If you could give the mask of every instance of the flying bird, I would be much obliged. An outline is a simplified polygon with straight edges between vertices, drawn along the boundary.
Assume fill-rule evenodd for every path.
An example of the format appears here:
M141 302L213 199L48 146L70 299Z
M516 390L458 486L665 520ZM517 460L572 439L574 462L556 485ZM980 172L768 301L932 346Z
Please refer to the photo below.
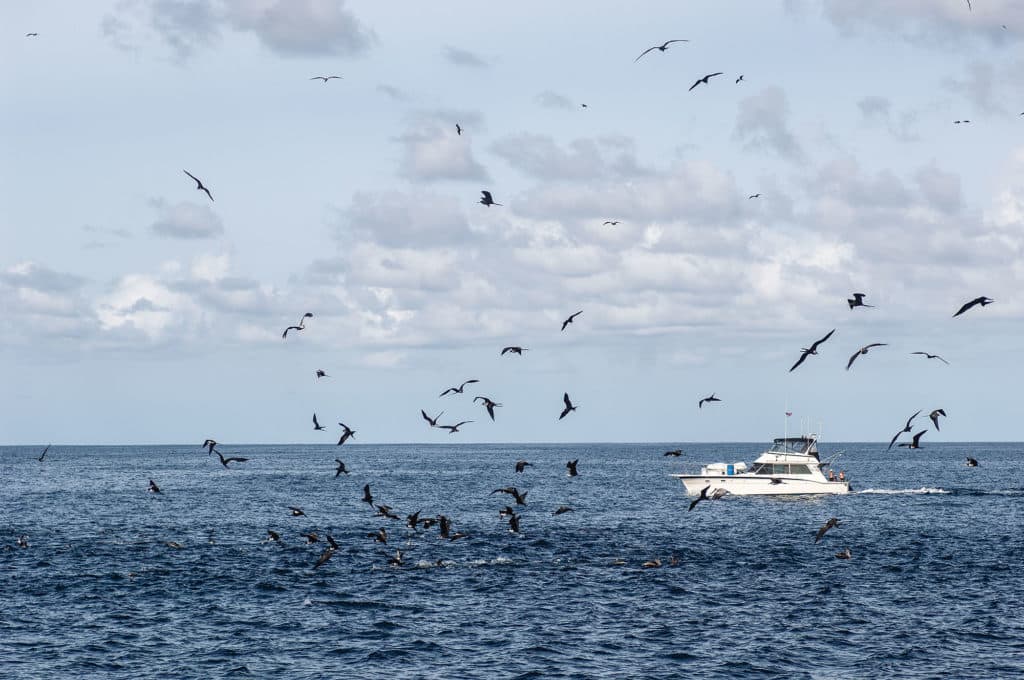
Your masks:
M515 473L523 473L526 466L531 466L533 465L525 460L519 460L515 462L514 469Z
M469 384L477 383L480 381L476 379L470 379L463 382L460 386L456 387L451 387L440 393L439 398L447 395L456 393L460 394L463 393L465 386Z
M294 506L288 506L291 516L295 517L306 516L306 514L302 508Z
M852 298L847 300L849 307L851 310L855 307L874 307L873 305L869 305L863 302L863 298L867 295L863 293L852 293Z
M313 568L314 569L318 568L328 561L338 549L339 547L335 540L328 534L326 537L329 543L327 547L318 559Z
M610 221L605 221L602 226L609 225L613 226L617 226L621 222L618 220L608 220Z
M339 459L335 459L337 466L335 477L336 479L339 475L343 473L347 475L351 472L346 468L346 467L343 461Z
M567 462L566 464L567 472L567 476L572 477L578 476L577 466L579 459L575 459Z
M343 423L338 422L338 425L342 427L343 431L341 435L337 444L339 446L344 444L349 438L353 438L356 432Z
M307 539L306 544L309 545L313 544L319 541L319 536L314 532L304 533L300 532L300 536Z
M857 358L861 355L866 355L871 348L881 346L885 346L889 343L872 343L861 348L851 356L848 362L846 369L849 370L852 365Z
M818 354L817 350L818 346L828 340L832 336L836 329L832 329L826 336L816 341L808 348L802 348L802 353L800 357L796 362L789 370L791 372L805 361L808 355L816 355Z
M315 373L317 379L319 379L325 377L329 377L326 373L326 372L321 369L317 369Z
M316 414L314 412L313 417L314 431L322 431L326 429L325 426L320 425L317 418Z
M846 547L842 552L835 553L835 557L841 559L851 559L852 555L850 548Z
M922 412L919 410L908 419L903 429L896 433L892 439L889 446L887 450L891 449L895 442L898 437L903 433L908 433L912 431L912 423L915 418Z
M946 413L943 409L939 408L932 411L929 416L935 426L937 431L941 430L940 429L939 424L939 416L946 417Z
M712 395L708 397L701 399L698 403L698 408L702 408L704 402L719 402L722 400L716 397L714 392Z
M429 423L430 427L438 427L437 420L443 415L444 411L440 412L438 415L433 418L431 418L427 415L425 411L421 409L421 414L424 420Z
M716 76L722 75L722 71L706 75L696 81L689 89L690 92L700 84L709 84L709 79Z
M761 197L761 193L756 193L748 196L748 200L752 199L759 198Z
M306 318L312 318L314 314L306 312L302 317L298 325L286 327L281 337L284 339L288 336L287 335L290 330L295 330L297 331L304 330L304 322Z
M501 206L502 204L494 202L491 192L486 190L481 190L482 197L478 202L488 207L494 205Z
M237 462L239 463L248 461L250 459L243 457L231 457L225 458L219 451L215 451L219 458L222 465L226 468L228 468L228 464L232 462Z
M711 487L710 483L702 489L699 496L691 502L689 506L688 511L692 511L697 504L703 500L709 500L707 493Z
M652 568L659 568L662 566L662 562L660 558L654 558L656 559L644 561L641 565L641 568L647 569Z
M202 445L203 448L207 448L208 452L208 455L212 454L218 442L212 439L206 439Z
M461 128L460 124L456 123L456 127L457 135L461 136L462 132L462 128Z
M952 316L955 317L960 315L977 305L985 306L995 301L985 296L981 296L966 303Z
M836 527L840 525L840 520L834 517L832 517L818 530L815 539L815 543L819 542L828 530Z
M375 515L379 516L394 520L400 520L401 518L396 514L392 510L390 506L385 505L381 504L377 504L376 507L378 511Z
M525 499L529 491L520 493L516 487L507 487L496 489L490 493L493 495L495 493L505 493L513 496L517 505L526 505ZM506 511L500 511L499 516L510 514Z
M956 120L952 122L955 124L970 124L971 122L972 121L966 119L964 120Z
M664 452L663 456L667 457L670 456L675 457L679 457L683 454L681 449L674 449L676 450L671 450Z
M556 516L559 515L570 512L574 512L573 508L563 505L557 508L552 514Z
M155 482L150 478L148 488L148 492L159 494L162 494L161 490Z
M262 541L262 543L275 542L280 542L280 537L279 533L269 529L267 531L267 538Z
M403 558L403 553L401 549L396 549L396 552L394 556L388 558L387 563L390 566L398 567L404 565Z
M562 322L561 330L564 331L568 324L573 323L574 319L581 314L582 314L583 310L581 310L571 315L566 319Z
M913 355L922 355L929 359L938 359L944 363L948 365L950 363L940 356L936 354L930 354L926 352L920 351L916 351L911 353Z
M208 188L204 186L202 182L197 178L186 170L184 170L185 174L195 181L197 185L196 189L199 190L204 191L212 202L214 200Z
M473 401L481 400L489 415L493 422L495 418L494 413L494 407L500 407L503 405L495 402L488 397L480 396L476 396Z
M741 74L735 81L735 84L737 84L744 80L744 75Z
M528 348L517 346L507 346L502 349L500 355L503 356L507 353L517 354L521 356L524 351L528 351Z
M509 517L509 531L515 533L519 533L520 531L519 516L514 514Z
M913 449L917 449L921 448L919 443L921 436L927 432L927 430L923 430L915 434L912 439L912 442L908 443L900 443L899 446L908 448Z
M371 493L369 484L365 484L363 490L363 496L362 501L368 504L373 508L373 497Z
M37 459L39 462L43 462L44 458L48 451L51 446L51 445L48 444L44 449L41 454Z
M560 420L567 416L571 412L577 409L572 403L566 391L563 396L564 407L559 417L559 421Z
M375 532L367 534L367 537L373 538L375 542L387 544L387 534L386 529L382 527Z
M25 37L38 37L39 34L36 32L25 33Z
M315 76L310 78L310 80L321 80L325 84L331 79L342 79L342 76L333 75L328 76Z
M971 457L967 457L966 462L967 460L966 465L969 467L977 467L979 464L977 460Z
M662 52L665 52L670 44L681 42L690 42L685 39L672 39L674 40L669 40L662 44L650 47L641 53L634 61L635 64L641 58L653 50L658 50Z
M454 425L439 425L438 427L441 429L448 429L450 434L453 434L459 431L459 429L462 425L467 424L475 422L471 420L469 421L462 421Z

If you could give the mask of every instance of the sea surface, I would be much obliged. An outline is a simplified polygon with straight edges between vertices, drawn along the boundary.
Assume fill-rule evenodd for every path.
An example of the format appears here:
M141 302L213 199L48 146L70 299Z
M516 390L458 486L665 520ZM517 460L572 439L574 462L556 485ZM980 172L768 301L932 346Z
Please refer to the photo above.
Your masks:
M684 444L681 459L661 455L680 444L221 446L223 453L251 458L228 469L197 447L53 447L40 464L38 447L0 447L0 675L5 678L104 677L133 678L561 678L565 677L822 678L1024 678L1024 444L928 444L924 449L886 452L884 444L821 444L822 456L844 449L834 468L845 470L856 493L819 498L728 498L700 504L690 513L683 486L669 473L698 470L701 463L752 461L764 444ZM398 514L447 515L463 540L441 540L437 528L413 530L380 516L361 500L363 485ZM528 492L517 535L497 513L512 497L492 490L511 485ZM341 545L330 560L314 571L327 532ZM842 522L815 545L815 530L834 515ZM334 478L335 457L342 458L352 473ZM565 462L578 458L579 477L567 477ZM386 526L386 547L366 535ZM512 472L518 458L533 463L522 475ZM282 543L264 543L268 528L280 533ZM322 539L311 546L298 534L312 531ZM388 566L397 549L404 551L403 566ZM291 517L288 506L303 507L306 517ZM981 461L976 469L964 465L967 454ZM849 546L852 560L833 557ZM640 568L657 557L664 567ZM163 492L147 493L150 478ZM575 512L552 515L561 504ZM25 534L29 548L14 546Z

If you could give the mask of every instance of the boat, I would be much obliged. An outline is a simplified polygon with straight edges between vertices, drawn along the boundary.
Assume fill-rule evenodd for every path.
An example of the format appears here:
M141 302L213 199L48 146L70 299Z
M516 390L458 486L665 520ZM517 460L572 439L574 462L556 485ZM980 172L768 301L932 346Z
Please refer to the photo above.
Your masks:
M817 435L809 434L796 437L775 438L771 447L757 458L748 469L745 462L729 463L715 463L702 466L700 474L674 474L670 476L680 479L689 495L699 495L704 488L711 487L707 494L760 495L793 495L846 494L850 492L849 480L832 480L824 473L842 453L837 453L822 463L817 448Z

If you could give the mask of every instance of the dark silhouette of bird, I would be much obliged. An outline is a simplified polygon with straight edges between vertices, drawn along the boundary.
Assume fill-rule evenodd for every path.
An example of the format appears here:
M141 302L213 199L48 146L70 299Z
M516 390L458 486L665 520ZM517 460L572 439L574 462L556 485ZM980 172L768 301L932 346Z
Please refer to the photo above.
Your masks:
M325 84L332 79L344 79L340 76L336 75L332 75L328 76L315 76L310 78L310 80L321 80Z
M46 455L51 446L51 445L48 444L44 449L41 454L37 459L39 462L43 462Z
M313 568L314 569L318 568L328 561L338 549L339 547L334 538L329 533L326 537L329 544L327 547L318 559Z
M500 355L503 356L507 353L511 353L516 354L521 356L524 351L528 351L528 348L517 346L507 346L502 349Z
M306 514L302 508L294 506L288 506L291 516L296 517L302 516L306 516Z
M564 331L567 326L571 323L573 323L574 319L578 316L584 312L581 310L571 315L566 319L562 322L561 330Z
M581 103L581 108L588 108L588 105L585 103Z
M526 466L531 466L533 465L525 460L519 460L515 462L514 469L515 473L523 473Z
M387 544L387 533L385 528L381 527L375 532L367 533L367 537L373 538L375 542Z
M968 467L977 467L979 464L977 460L971 457L967 457L966 459L966 463Z
M940 431L939 422L939 416L945 417L946 415L945 411L941 408L932 411L929 416L935 426L937 431Z
M473 423L475 421L469 420L471 421L462 421L454 425L439 425L438 428L441 429L448 429L450 434L458 432L460 427L465 424Z
M903 433L908 433L912 431L912 423L915 418L922 412L919 410L908 419L903 429L902 429L894 435L887 450L892 448L897 438Z
M759 198L761 197L761 193L756 193L748 196L748 200L753 199Z
M964 120L957 120L953 121L955 125L956 124L970 124L971 122L972 121L966 119Z
M671 450L664 452L663 456L667 457L670 456L675 457L679 457L683 454L681 449L674 449L676 450Z
M985 306L995 301L985 296L981 296L964 304L952 317L955 317L960 315L977 305Z
M406 524L409 528L416 529L419 522L419 516L422 510L413 513L406 516Z
M387 505L382 504L378 504L375 506L377 510L376 516L384 517L388 519L397 520L401 520L400 516L393 512L391 507Z
M433 418L431 418L427 415L425 411L421 409L421 414L424 420L429 423L430 427L437 427L437 420L443 415L444 411L440 412L438 415Z
M505 493L513 496L517 505L526 505L526 497L529 491L520 493L516 487L506 487L504 488L497 489L491 492L492 494L497 493Z
M969 9L969 11L973 11L972 5L971 4L971 0L966 0L967 5Z
M437 517L439 525L439 537L445 539L449 539L450 535L451 523L449 518L442 514Z
M712 395L708 397L701 399L698 403L698 408L702 408L704 402L719 402L722 400L716 397L714 392Z
M470 379L465 381L457 387L451 387L440 393L439 397L445 396L449 394L456 394L454 393L462 394L466 385L480 382L476 379Z
M656 558L654 559L645 561L641 564L641 568L648 569L659 568L662 566L662 562L660 558Z
M215 451L217 454L223 467L228 468L228 464L232 462L242 463L243 462L247 462L249 459L245 457L231 457L225 458L219 451Z
M737 84L744 80L744 75L741 74L735 81L735 84Z
M342 427L343 431L341 435L337 444L338 446L343 445L349 438L353 438L356 432L343 423L338 422L338 425Z
M814 542L816 543L820 541L827 531L840 525L840 521L838 518L832 517L817 531Z
M404 565L403 557L403 553L401 549L396 549L396 552L394 556L388 558L387 563L390 566L396 567Z
M930 354L926 352L920 351L916 351L911 353L913 355L922 355L929 359L938 359L949 366L949 362L940 356L936 354Z
M339 459L334 459L337 464L335 478L339 476L340 474L344 474L348 475L350 472L346 467L343 461Z
M520 519L518 515L513 514L509 518L509 528L510 532L516 533L520 533Z
M690 92L700 84L709 84L709 79L716 76L722 75L722 71L706 75L696 81L689 89Z
M857 358L862 355L866 355L871 348L876 347L885 346L889 343L871 343L861 348L851 356L848 362L846 369L849 370L852 365Z
M202 182L197 178L186 170L183 172L196 182L197 186L196 189L205 192L212 202L214 200L208 188L204 186Z
M319 536L315 532L311 532L305 533L300 532L299 536L306 538L306 544L309 545L319 542Z
M371 493L369 484L365 484L363 488L363 496L362 501L370 505L372 509L374 500Z
M563 505L557 508L552 514L556 516L570 512L574 512L573 508Z
M850 548L846 547L842 552L835 553L835 557L841 559L851 559L852 555Z
M502 404L495 402L487 397L481 396L477 396L473 399L474 403L478 400L482 402L488 413L493 422L495 418L494 413L494 407L501 407Z
M150 478L147 490L152 493L163 494L158 486L154 481Z
M15 544L20 548L24 549L29 547L28 538L27 540L27 535L20 535Z
M688 507L688 511L692 511L697 504L703 500L709 500L707 493L711 486L710 484L703 488L700 492L699 496L692 501Z
M508 517L516 513L515 512L514 509L510 506L506 506L498 511L498 517L500 518Z
M326 429L323 425L319 424L316 414L314 412L313 417L314 431L322 431Z
M457 135L461 136L462 132L463 129L461 128L460 124L456 123L456 127Z
M579 458L566 462L567 476L572 477L578 476L577 466Z
M863 293L851 293L852 297L847 300L849 307L851 310L856 307L874 307L873 305L869 305L863 302L863 298L867 295Z
M610 221L605 221L602 226L610 225L612 226L616 226L621 223L620 222L619 220L608 220Z
M572 403L566 391L563 396L564 407L559 417L559 421L560 420L567 416L571 412L578 409Z
M219 443L212 439L206 439L202 445L203 448L207 448L208 452L208 455L212 454L215 449L215 446Z
M478 202L488 207L493 205L500 206L503 204L497 203L493 200L491 192L486 190L481 190L482 197Z
M276 542L280 543L280 534L272 530L268 529L267 532L267 538L262 541L263 543L272 542Z
M653 46L643 51L634 61L635 64L641 58L653 50L658 50L661 52L665 52L670 44L681 42L690 42L686 39L672 39L660 45Z
M312 318L314 314L306 312L302 317L298 325L286 327L281 337L284 339L288 336L287 335L290 330L295 330L297 331L304 330L304 322L306 318Z
M922 430L914 435L911 443L900 443L899 446L908 448L913 449L917 449L921 448L919 443L921 436L927 432L927 430Z
M25 37L38 37L39 34L36 32L25 33Z
M321 369L317 369L315 373L316 374L316 378L319 379L325 377L329 377L326 373L326 372Z
M836 329L833 329L822 338L816 341L808 348L801 348L802 353L800 357L789 370L791 372L805 361L808 355L816 355L818 354L817 350L818 346L828 340L834 333Z

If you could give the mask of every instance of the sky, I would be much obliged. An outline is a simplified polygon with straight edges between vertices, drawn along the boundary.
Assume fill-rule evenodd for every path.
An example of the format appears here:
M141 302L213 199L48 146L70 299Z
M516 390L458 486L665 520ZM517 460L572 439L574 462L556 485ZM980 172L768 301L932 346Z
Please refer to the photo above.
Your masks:
M344 422L356 431L354 443L420 442L763 441L810 426L827 441L888 441L913 412L943 408L949 416L922 441L1024 441L1020 416L1024 319L1024 3L1007 0L926 0L640 1L389 3L349 0L97 0L84 3L0 1L0 9L0 418L0 444L293 443L334 443ZM833 328L837 332L796 371L788 372L801 350ZM420 409L446 423L473 421L454 434L427 426ZM961 304L984 294L996 302L952 319ZM850 354L872 342L887 342L845 370ZM491 423L475 395L501 402ZM855 291L876 307L850 309L845 300ZM688 41L635 59L644 49L671 39ZM300 333L280 334L306 312L314 313ZM469 378L479 379L460 395L437 395ZM579 409L559 421L565 391ZM183 169L202 179L215 200L198 191ZM507 344L527 347L522 356L498 354ZM477 203L485 188L501 206ZM939 353L949 365L909 353ZM313 432L312 412L329 430ZM584 310L563 333L562 319ZM697 407L712 392L723 401Z

